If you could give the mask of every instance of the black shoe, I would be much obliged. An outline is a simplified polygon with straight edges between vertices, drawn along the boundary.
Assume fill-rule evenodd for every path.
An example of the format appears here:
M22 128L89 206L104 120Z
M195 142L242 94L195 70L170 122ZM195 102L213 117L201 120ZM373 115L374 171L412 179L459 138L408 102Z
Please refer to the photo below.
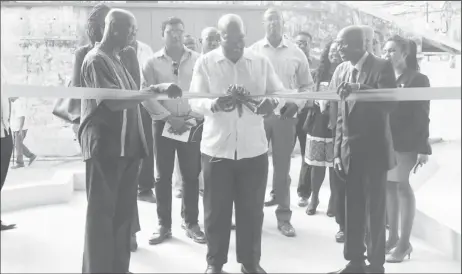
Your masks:
M8 225L3 223L2 221L1 223L1 231L9 230L14 229L16 228L16 224L12 224Z
M159 244L172 237L172 233L170 228L165 228L167 227L160 226L158 230L159 231L154 232L150 239L149 238L149 243L150 245L154 245Z
M241 266L241 272L245 274L249 273L256 274L266 274L266 272L260 265L250 266L245 266L243 263Z
M224 271L223 273L222 267L215 266L209 265L208 265L206 270L205 273L206 274L225 273Z
M359 273L357 274L367 273L366 270L366 266L364 262L355 264L350 262L343 268L337 271L331 272L329 272L329 274L344 273Z
M183 222L182 227L186 232L186 235L190 238L195 242L197 243L204 244L206 243L206 239L205 235L201 230L200 226L197 224L192 226L188 228L188 226L184 223Z
M278 229L284 236L289 237L295 237L296 235L295 229L293 227L289 221L284 221L286 222L279 222L278 225Z
M157 203L156 198L152 191L148 191L144 192L140 192L138 195L138 199L139 201L143 201L151 203Z
M312 198L309 205L308 206L306 212L306 214L312 216L310 215L315 215L317 210L317 208L319 204L319 200L313 200L313 198Z
M135 252L138 248L137 240L136 235L137 234L133 234L131 237L130 247L130 251L133 252Z
M336 242L340 243L344 243L345 241L345 235L343 230L339 230L335 236Z
M277 203L274 195L270 195L270 196L269 200L264 203L265 207L268 207L276 205Z

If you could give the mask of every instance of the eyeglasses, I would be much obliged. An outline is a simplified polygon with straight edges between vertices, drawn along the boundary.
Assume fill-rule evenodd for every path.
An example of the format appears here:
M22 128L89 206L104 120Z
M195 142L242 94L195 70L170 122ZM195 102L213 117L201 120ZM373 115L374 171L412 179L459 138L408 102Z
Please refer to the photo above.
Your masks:
M174 61L172 62L172 66L173 74L176 76L180 75L179 74L179 63L178 63Z

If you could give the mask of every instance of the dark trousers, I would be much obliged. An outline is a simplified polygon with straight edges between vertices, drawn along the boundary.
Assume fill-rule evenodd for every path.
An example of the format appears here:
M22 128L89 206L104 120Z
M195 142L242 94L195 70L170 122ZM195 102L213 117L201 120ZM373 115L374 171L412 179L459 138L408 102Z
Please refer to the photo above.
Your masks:
M86 170L87 196L88 202L87 209L85 233L83 261L83 273L125 273L129 272L131 227L137 199L137 177L139 176L140 164L140 160L129 158L121 157L119 158L93 158L86 161Z
M1 168L1 182L0 191L3 187L5 182L9 167L12 153L13 149L13 142L12 138L11 131L7 132L5 130L5 137L1 139L1 164L0 162Z
M154 185L155 180L154 171L154 158L152 120L149 114L144 107L140 107L141 116L148 148L150 148L149 154L142 161L141 169L139 179L139 193L147 192L151 192Z
M204 212L205 234L207 238L207 245L208 249L206 258L209 265L220 266L226 264L229 246L233 203L235 207L236 235L236 245L237 261L245 265L254 265L260 263L262 227L264 215L263 208L268 172L268 157L266 153L256 157L237 160L214 158L202 153L202 160L204 179Z
M181 216L189 227L198 224L198 217L199 211L198 207L199 197L199 176L201 168L200 159L200 142L195 141L191 142L183 142L163 137L162 134L165 122L161 121L154 121L153 125L155 153L155 160L157 176L155 187L155 191L157 199L157 210L159 225L164 227L171 228L172 222L172 178L174 166L175 151L178 155L180 171L183 181L182 187L183 191ZM196 126L190 130L195 133Z
M333 198L334 207L335 211L335 220L339 226L340 230L345 231L345 218L346 210L345 206L346 200L346 183L340 179L335 171L331 168L330 170L332 170L329 175L330 177L331 194Z
M354 262L363 262L365 258L364 254L366 250L365 241L365 235L367 235L366 241L367 247L367 259L373 267L382 268L385 261L385 251L386 231L385 227L386 217L386 187L387 171L368 170L364 169L364 165L353 158L350 163L350 168L346 180L346 231L345 229L346 240L344 246L344 255L346 260Z
M298 116L298 121L296 127L296 134L295 138L299 140L300 147L302 160L302 163L297 190L298 196L308 198L311 194L311 179L310 166L305 163L306 138L307 133L303 130L303 126L306 120L308 109L304 108L299 112Z

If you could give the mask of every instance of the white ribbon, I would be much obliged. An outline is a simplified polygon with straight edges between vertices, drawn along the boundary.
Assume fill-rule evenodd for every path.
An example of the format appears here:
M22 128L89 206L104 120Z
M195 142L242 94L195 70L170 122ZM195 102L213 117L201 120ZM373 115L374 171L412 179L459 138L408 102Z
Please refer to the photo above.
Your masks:
M10 85L6 84L2 86L2 96L11 97L19 97L62 98L89 99L116 99L120 100L135 99L144 99L171 100L166 94L160 94L152 92L114 89L49 86L17 85ZM357 91L349 95L345 100L358 101L410 101L433 100L461 100L461 87L431 87L429 88L404 88L364 90ZM285 93L280 93L260 95L251 95L248 97L269 97L295 99L310 100L323 100L340 101L340 98L335 91L327 91L325 92ZM186 99L215 98L225 95L205 93L197 93L183 92L182 98Z

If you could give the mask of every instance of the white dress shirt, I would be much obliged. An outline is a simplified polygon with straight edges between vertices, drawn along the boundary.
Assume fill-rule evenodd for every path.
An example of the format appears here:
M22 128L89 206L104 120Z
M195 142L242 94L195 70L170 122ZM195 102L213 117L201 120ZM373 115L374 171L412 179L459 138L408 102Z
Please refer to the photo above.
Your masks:
M314 86L314 82L311 75L308 59L301 49L293 43L285 38L282 39L280 44L276 47L272 46L266 37L253 44L250 48L251 49L267 57L270 61L277 75L282 82L287 91L309 92ZM300 110L303 107L306 101L306 100L295 100ZM279 108L277 108L274 113L279 116Z
M211 110L213 99L195 99L190 101L192 110L203 115L205 119L203 129L201 145L201 152L215 158L239 159L256 157L267 152L268 146L264 125L263 117L250 111L247 107L243 106L242 118L236 109L230 112L218 112L214 114ZM243 56L235 63L225 57L220 47L200 57L197 61L194 70L190 89L191 93L209 93L221 95L225 95L229 86L235 84L244 86L251 95L263 95L278 92L284 92L285 88L277 76L269 60L262 55L245 48ZM281 105L284 100L279 100Z
M173 61L171 57L166 54L165 48L161 49L148 59L143 65L141 86L143 88L162 83L176 83L185 93L189 90L193 72L193 69L199 54L184 47L184 53L179 63L177 68L173 68ZM177 116L185 116L190 115L196 118L201 118L201 116L191 111L190 106L187 99L181 99L160 101L153 99L143 101L143 105L150 114L153 120L162 120L170 115Z
M20 118L24 116L24 124L22 129L24 130L28 129L28 114L27 99L25 98L19 98L12 102L11 105L11 110L10 125L12 132L19 131L20 127Z

